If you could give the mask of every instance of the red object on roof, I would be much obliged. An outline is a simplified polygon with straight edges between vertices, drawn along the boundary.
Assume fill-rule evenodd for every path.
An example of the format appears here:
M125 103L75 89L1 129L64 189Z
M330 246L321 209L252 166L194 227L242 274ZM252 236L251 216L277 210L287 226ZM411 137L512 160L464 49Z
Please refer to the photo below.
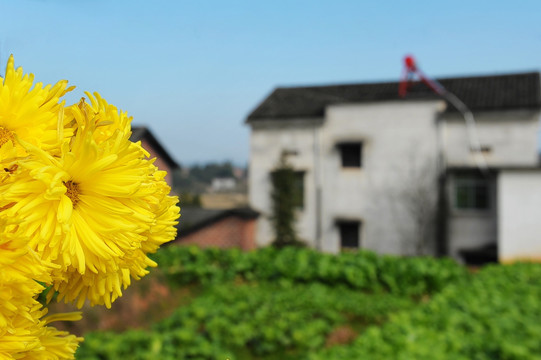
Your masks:
M408 55L404 58L404 62L408 70L412 71L416 71L416 67L414 57L410 55Z
M407 93L410 84L415 76L432 90L436 93L440 95L445 95L446 91L440 84L433 80L428 78L417 66L415 60L412 55L406 55L404 58L404 68L399 85L399 97L405 97Z

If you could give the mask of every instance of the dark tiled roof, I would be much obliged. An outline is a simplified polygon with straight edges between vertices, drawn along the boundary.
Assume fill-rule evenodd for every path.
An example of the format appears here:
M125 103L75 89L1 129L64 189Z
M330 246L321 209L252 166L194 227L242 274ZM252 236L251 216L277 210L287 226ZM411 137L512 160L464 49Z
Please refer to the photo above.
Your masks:
M132 134L129 139L134 142L140 141L144 139L148 142L157 153L161 159L162 159L172 168L178 168L179 166L176 162L170 155L163 147L159 141L155 138L150 129L144 126L132 126Z
M404 99L400 98L398 94L399 82L381 82L374 83L322 86L276 88L247 118L247 122L262 119L302 117L300 118L320 117L324 115L325 107L332 104L373 102L395 100L406 101L410 99L434 99L438 97L427 86L418 82L413 83ZM539 109L541 105L540 74L536 72L516 74L437 79L447 90L453 93L459 98L473 111L484 111L514 109ZM455 111L452 106L448 106L448 111Z

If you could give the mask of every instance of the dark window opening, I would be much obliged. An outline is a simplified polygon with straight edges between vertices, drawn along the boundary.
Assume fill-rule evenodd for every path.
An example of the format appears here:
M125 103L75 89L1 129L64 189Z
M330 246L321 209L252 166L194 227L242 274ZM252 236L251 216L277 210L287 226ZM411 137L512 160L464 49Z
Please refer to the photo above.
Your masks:
M455 175L454 199L455 201L455 208L463 210L488 210L490 206L489 183L488 178L480 174Z
M342 143L338 144L339 149L341 154L342 167L347 167L360 168L362 165L362 143L358 142L354 143Z
M489 153L492 151L492 147L487 145L480 145L478 148L472 147L470 149L471 152L476 152Z
M339 221L337 224L339 229L340 237L340 243L341 249L356 249L360 248L360 239L359 235L360 231L360 221Z

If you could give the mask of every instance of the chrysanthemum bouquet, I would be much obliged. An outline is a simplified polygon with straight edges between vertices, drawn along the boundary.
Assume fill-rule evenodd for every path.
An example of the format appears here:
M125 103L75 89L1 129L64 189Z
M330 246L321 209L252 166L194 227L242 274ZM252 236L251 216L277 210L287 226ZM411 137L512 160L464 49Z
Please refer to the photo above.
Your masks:
M146 256L177 235L175 227L179 214L176 197L169 196L170 189L164 180L165 172L159 171L140 144L130 141L132 119L124 112L120 112L97 94L86 93L88 100L83 99L77 104L67 106L61 98L68 92L67 81L61 81L53 86L33 83L33 75L24 75L21 68L15 69L13 57L9 58L4 79L0 83L0 359L71 359L82 339L48 325L55 320L79 320L81 313L47 315L47 307L38 301L38 296L48 289L46 302L56 293L58 299L75 303L79 308L88 300L91 305L109 306L133 280L148 274L147 267L157 265Z

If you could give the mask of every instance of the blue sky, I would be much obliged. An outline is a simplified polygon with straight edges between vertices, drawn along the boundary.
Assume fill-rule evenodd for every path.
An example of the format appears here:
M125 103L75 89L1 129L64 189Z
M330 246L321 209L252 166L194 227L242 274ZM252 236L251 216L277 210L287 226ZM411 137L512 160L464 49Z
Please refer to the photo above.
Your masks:
M347 83L399 79L404 54L414 54L425 73L431 76L455 76L541 70L541 1L365 1L355 0L311 1L283 0L267 1L233 0L226 1L55 0L0 0L0 62L3 69L10 53L14 53L16 65L36 75L36 80L49 84L65 78L78 87L66 100L75 102L87 91L98 91L105 98L134 117L134 124L148 126L176 160L182 164L200 162L230 160L240 165L246 164L249 156L249 128L243 123L249 112L277 86Z

